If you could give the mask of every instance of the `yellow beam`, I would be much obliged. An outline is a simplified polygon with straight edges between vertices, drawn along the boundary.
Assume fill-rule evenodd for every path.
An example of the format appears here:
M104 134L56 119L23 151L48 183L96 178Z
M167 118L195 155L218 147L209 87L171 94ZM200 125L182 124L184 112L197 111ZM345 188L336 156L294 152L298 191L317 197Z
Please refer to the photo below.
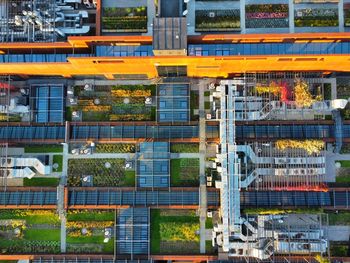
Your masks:
M195 77L226 77L230 74L238 73L251 72L284 71L309 71L350 72L350 55L346 56L342 55L304 56L300 55L298 56L225 56L217 57L213 56L209 57L170 56L164 57L104 57L94 58L88 57L84 58L72 57L65 63L4 63L0 64L0 74L51 75L71 76L78 75L105 75L109 78L115 74L145 74L150 78L157 77L157 66L187 66L187 70L188 76Z

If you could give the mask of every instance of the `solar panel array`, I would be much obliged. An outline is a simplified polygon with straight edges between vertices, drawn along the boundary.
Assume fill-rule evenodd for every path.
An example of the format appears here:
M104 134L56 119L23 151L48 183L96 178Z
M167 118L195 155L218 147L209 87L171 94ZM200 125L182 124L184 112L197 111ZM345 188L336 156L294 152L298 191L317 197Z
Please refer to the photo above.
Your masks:
M75 188L69 190L68 197L68 202L69 206L80 205L108 205L112 206L127 205L137 207L152 207L178 205L178 206L195 205L199 205L199 191L193 190L179 190L171 189L170 191L150 190L142 190L142 191L114 189L99 188L83 189ZM293 191L241 191L241 207L328 207L350 209L350 191L311 192ZM57 199L57 190L44 190L38 187L38 189L27 191L17 191L13 190L7 191L0 191L0 206L13 205L56 205ZM220 202L219 192L215 191L207 191L207 202L208 206L218 207Z
M64 122L64 86L61 84L50 85L49 84L45 85L31 85L31 107L33 111L35 117L35 121L40 123L57 122Z
M100 126L98 125L88 125L84 126L71 124L71 140L102 139L108 140L115 139L121 139L125 138L132 139L144 138L163 139L172 139L193 138L197 138L199 133L198 126L194 125L187 125L181 126L177 125L171 126L158 126L146 124L142 125L123 125L125 124L117 125Z
M190 120L190 101L189 97L190 91L188 84L161 84L157 85L158 91L157 102L158 122L185 122Z
M116 238L116 248L117 254L149 254L149 240L150 236L149 213L149 208L130 208L128 209L119 209L117 213Z
M247 192L241 192L241 202L242 206L247 207L299 207L303 206L312 207L317 207L332 206L332 195L328 192L308 192L286 191L282 192L274 191L249 191Z
M51 139L56 140L64 140L65 136L65 127L60 125L61 126L33 126L35 125L28 126L11 125L5 126L0 128L0 139L4 139L13 141L17 141L26 140L24 141L39 140L46 141Z
M69 191L69 206L99 205L118 206L126 205L144 207L172 206L173 205L183 206L190 205L198 205L199 201L199 191L194 190L190 191L178 191L174 190L170 191L160 191L144 190L140 191L132 190L123 191L115 189L104 190L96 188L88 189L90 190L75 188Z
M0 205L13 205L17 206L22 205L56 205L57 199L57 192L55 191L42 191L40 188L36 190L26 191L8 191L0 192Z
M145 142L139 144L139 151L137 155L137 187L156 187L158 188L163 187L169 187L170 183L170 168L169 161L170 163L169 143L165 142Z

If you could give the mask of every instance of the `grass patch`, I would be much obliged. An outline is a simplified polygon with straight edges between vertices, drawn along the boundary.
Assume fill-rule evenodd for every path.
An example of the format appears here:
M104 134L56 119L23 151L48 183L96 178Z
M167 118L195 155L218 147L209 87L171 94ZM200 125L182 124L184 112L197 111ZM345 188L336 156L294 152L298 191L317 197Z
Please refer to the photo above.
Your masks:
M171 167L171 186L198 186L199 184L199 159L193 159L189 158L189 159L182 158L180 159L171 159L170 163Z
M26 229L24 232L24 238L28 240L32 240L49 241L60 241L60 229Z
M151 119L150 117L151 121L156 121L157 111L156 113L156 108L157 107L153 106L151 108Z
M336 183L350 183L350 175L337 175L336 178Z
M67 220L70 221L114 221L115 214L114 212L104 211L98 210L100 211L82 210L69 210L67 216Z
M330 249L330 253L332 257L347 257L348 255L349 250L349 246L348 245L338 244L332 244L331 242Z
M151 238L150 236L151 243L150 248L151 246L151 253L157 254L160 253L160 226L159 228L160 222L160 211L155 209L152 209L151 212L151 223L150 228Z
M72 121L72 112L73 112L71 107L66 107L65 116L66 121Z
M171 143L170 150L173 153L198 153L199 151L199 144L195 143Z
M209 97L210 95L210 91L205 91L204 94L205 97Z
M350 167L350 160L346 160L342 161L335 161L338 162L341 164L341 167L345 167L346 168Z
M210 102L209 101L205 101L204 103L205 109L210 109Z
M135 170L129 170L125 171L125 176L123 186L135 186L135 178L136 174Z
M205 228L208 229L213 229L213 222L212 218L208 218L207 216L205 223Z
M24 147L24 152L27 153L62 153L63 151L63 146L61 145L30 145Z
M96 149L96 153L134 153L135 151L135 144L123 143L116 143L112 144L97 144Z
M59 178L35 178L35 177L30 179L26 178L23 179L23 186L35 186L52 187L57 187L59 183Z
M53 164L57 163L58 165L58 166L55 170L55 168L52 169L56 172L62 172L63 162L63 156L61 155L53 155Z
M102 235L100 236L87 236L73 237L67 236L66 241L68 242L66 243L79 244L91 243L98 244L103 244L104 236Z
M330 213L328 214L329 220L329 225L350 225L350 212L340 212L338 213Z

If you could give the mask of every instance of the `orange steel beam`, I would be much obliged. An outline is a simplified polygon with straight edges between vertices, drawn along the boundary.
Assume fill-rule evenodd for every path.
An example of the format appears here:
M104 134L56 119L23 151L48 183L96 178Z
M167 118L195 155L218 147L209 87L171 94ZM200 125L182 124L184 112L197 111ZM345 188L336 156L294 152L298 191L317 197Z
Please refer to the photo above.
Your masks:
M213 260L217 260L218 258L218 256L205 255L151 255L151 259L156 260L163 260L163 261L167 260L180 261L195 262L199 262Z
M215 42L238 43L283 42L323 42L350 41L350 33L294 33L290 34L212 34L196 36L188 36L188 43L206 43ZM98 0L96 12L96 36L74 36L68 37L67 42L41 43L0 43L0 51L3 51L7 49L30 49L57 48L88 47L90 43L102 42L121 43L129 43L152 44L152 36L137 36L133 35L119 36L100 36L101 30L101 0Z
M220 77L227 78L231 74L237 73L258 72L287 71L327 71L350 72L350 55L295 55L293 56L226 56L190 57L186 56L170 57L111 57L95 57L77 58L73 57L69 58L69 62L61 63L4 63L0 64L0 74L53 75L95 75L118 74L143 74L148 76L148 78L154 78L158 76L157 70L157 66L187 66L187 73L189 77Z

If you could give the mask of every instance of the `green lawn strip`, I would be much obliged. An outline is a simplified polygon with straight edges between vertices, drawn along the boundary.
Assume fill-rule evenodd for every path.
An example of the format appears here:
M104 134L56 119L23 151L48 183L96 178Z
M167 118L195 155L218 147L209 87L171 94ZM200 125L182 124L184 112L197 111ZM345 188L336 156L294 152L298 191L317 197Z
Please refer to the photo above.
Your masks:
M338 213L329 213L328 215L329 221L329 225L350 225L350 212L340 212Z
M24 232L24 238L28 240L32 240L49 241L60 241L60 229L26 229Z
M198 153L199 151L199 144L195 143L171 143L171 144L170 148L171 152L176 153Z
M24 152L27 153L62 153L63 151L63 146L61 145L30 145L24 147Z
M171 186L180 186L182 185L180 173L180 159L171 159L170 163L171 167L170 166L171 178Z
M103 244L104 236L102 235L100 236L91 236L71 237L67 236L66 241L67 243L76 244L83 244L88 243L99 244Z
M28 178L24 178L23 182L23 186L41 186L52 187L56 187L59 183L59 178L34 178L36 177L29 179Z
M206 220L205 225L206 229L213 229L213 222L212 218L206 218Z
M61 155L53 155L53 164L57 163L58 164L58 168L56 169L53 168L54 171L57 172L62 172L63 160L63 156Z
M151 238L150 236L151 243L150 245L151 249L151 253L154 254L160 253L160 211L155 209L152 209L151 212L151 221L150 228Z
M205 109L210 109L210 102L206 101L204 103Z
M19 219L26 220L27 224L59 224L60 222L58 215L53 212L51 213L53 214L35 215L23 215L22 216L21 211L13 210L2 210L0 214L0 219ZM21 210L24 211L26 210Z
M209 97L210 95L210 91L205 91L204 94L204 96Z
M73 113L72 107L66 107L66 113L65 111L66 121L72 121L72 111Z
M341 164L341 167L350 167L350 160L345 160L341 161L335 161L338 162Z
M67 220L70 221L114 221L115 214L114 212L104 211L79 211L78 213L74 213L75 211L73 212L68 212L67 216Z
M136 174L135 170L128 170L126 171L125 172L125 177L123 182L123 186L130 186L134 187L135 185L135 178Z
M156 121L157 114L156 116L157 113L156 110L156 107L152 106L151 109L151 121Z
M336 176L336 183L350 183L350 174L348 175L340 175Z

